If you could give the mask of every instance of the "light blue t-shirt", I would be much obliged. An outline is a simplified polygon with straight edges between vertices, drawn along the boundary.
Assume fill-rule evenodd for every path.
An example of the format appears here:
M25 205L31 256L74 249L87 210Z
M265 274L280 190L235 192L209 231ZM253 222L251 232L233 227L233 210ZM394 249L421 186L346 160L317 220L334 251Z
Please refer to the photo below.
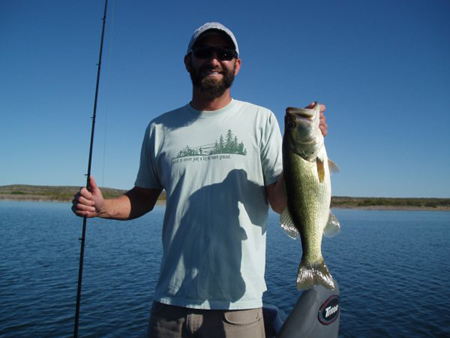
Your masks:
M162 303L185 307L208 309L246 309L262 307L262 295L266 288L265 279L266 232L268 209L265 187L277 181L282 170L281 135L276 117L269 109L233 99L226 107L216 111L200 112L188 105L162 115L150 122L144 137L139 170L135 185L143 188L166 189L167 202L162 235L164 253L154 299Z

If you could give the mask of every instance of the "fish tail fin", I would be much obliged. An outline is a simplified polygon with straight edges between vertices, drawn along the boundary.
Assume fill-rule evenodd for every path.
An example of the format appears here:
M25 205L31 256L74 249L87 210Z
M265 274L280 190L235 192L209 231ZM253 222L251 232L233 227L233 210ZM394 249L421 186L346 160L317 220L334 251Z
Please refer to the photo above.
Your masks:
M324 261L313 264L306 264L302 261L299 266L297 278L297 289L308 289L312 288L316 285L321 285L331 290L335 289L335 284L332 276L324 262Z

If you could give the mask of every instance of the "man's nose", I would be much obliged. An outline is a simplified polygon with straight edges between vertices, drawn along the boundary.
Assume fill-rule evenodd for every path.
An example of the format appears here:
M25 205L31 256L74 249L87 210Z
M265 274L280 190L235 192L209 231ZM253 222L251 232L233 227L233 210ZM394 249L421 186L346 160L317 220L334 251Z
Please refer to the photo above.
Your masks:
M206 60L209 62L215 64L220 64L220 59L219 59L216 51L213 51L212 55Z

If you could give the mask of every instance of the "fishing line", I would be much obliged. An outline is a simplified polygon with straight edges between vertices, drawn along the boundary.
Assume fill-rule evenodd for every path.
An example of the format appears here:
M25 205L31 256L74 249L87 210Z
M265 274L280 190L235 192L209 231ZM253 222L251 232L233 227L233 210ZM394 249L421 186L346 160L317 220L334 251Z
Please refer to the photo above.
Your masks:
M102 172L102 182L101 186L105 188L105 170L106 154L107 132L107 128L109 109L108 105L109 101L109 95L110 91L109 88L111 88L107 84L105 94L105 113L104 132L103 149ZM115 8L115 0L113 0L112 5L112 13L110 16L111 18L109 28L110 36L109 34L108 50L107 61L108 59L107 72L107 77L111 76L112 70L111 72L112 66L112 61L111 63L112 57L111 58L112 51L114 30ZM109 80L108 83L112 83Z
M93 149L95 128L97 105L99 88L101 68L102 55L106 20L107 8L108 0L105 0L104 12L102 20L103 21L102 28L100 47L97 75L96 87L95 94L93 114L92 118L91 135L89 153L88 166L86 178L87 178L86 184L86 188L90 191L90 182L92 162ZM78 280L77 293L76 311L75 315L74 336L76 338L78 337L79 321L81 299L82 279L83 272L84 252L86 233L87 217L83 217L82 235L80 239L81 243L80 251Z

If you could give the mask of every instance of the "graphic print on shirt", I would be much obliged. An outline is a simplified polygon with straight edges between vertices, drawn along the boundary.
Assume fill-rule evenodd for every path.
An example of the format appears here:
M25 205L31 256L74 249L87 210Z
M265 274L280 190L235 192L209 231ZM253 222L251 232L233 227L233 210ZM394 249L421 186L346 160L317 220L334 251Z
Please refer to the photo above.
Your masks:
M193 147L187 146L179 151L176 157L172 159L172 163L178 163L182 161L186 161L188 158L197 157L197 160L201 158L201 160L230 159L232 155L239 155L246 156L247 152L243 143L238 141L237 137L233 135L232 131L228 130L226 136L220 135L218 139L215 140L215 142L198 146Z

